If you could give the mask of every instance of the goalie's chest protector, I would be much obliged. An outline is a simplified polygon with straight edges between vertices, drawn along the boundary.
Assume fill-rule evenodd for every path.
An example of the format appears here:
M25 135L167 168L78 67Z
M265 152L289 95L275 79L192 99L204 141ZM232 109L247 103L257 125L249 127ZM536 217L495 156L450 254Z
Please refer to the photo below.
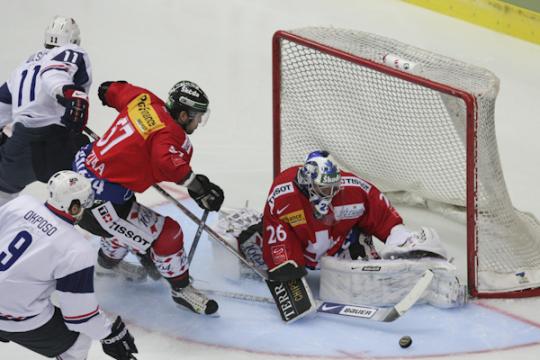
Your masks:
M304 260L307 266L316 267L319 260L323 255L333 255L340 249L352 227L359 223L365 212L365 204L366 196L364 191L358 191L358 189L343 187L341 191L335 196L332 202L332 208L328 214L320 220L315 217L312 206L308 199L297 188L293 193L276 200L274 211L280 222L287 224L286 229L288 240L301 242ZM287 210L278 215L281 209Z
M311 206L306 198L305 200L308 211L307 212L305 227L298 227L299 235L300 239L305 239L304 249L304 255L307 265L316 267L319 260L323 255L327 255L332 256L341 248L346 239L348 234L352 228L360 222L365 210L365 198L362 193L345 188L342 188L332 201L332 207L328 214L321 219L316 219Z

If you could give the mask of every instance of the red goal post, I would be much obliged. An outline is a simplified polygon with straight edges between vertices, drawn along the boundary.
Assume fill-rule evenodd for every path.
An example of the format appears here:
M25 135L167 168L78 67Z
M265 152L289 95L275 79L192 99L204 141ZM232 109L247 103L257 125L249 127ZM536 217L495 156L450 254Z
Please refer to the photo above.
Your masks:
M331 28L311 27L287 31L277 31L273 38L273 123L274 175L293 164L301 163L308 152L319 148L329 151L343 168L352 171L374 183L394 201L423 206L464 221L467 229L467 280L471 295L479 297L520 297L540 295L540 223L531 215L514 209L506 189L499 158L495 133L494 110L499 84L497 77L487 70L380 36L358 31Z

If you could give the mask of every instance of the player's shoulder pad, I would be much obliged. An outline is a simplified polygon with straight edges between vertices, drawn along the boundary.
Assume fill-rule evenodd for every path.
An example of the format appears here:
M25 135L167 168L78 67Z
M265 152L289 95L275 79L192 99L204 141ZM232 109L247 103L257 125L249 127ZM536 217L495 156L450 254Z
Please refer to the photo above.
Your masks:
M365 180L352 173L344 171L342 171L341 174L341 186L344 188L360 188L366 192L367 193L369 193L372 188L372 184Z
M268 204L272 206L275 204L276 199L285 195L293 193L295 191L294 184L292 180L288 181L274 183L267 199Z
M66 44L68 45L61 46L51 50L50 57L51 55L51 60L65 63L74 64L78 66L82 66L86 67L88 60L88 55L84 49L75 44Z
M294 184L296 176L297 167L293 168L289 168L277 175L273 182L267 198L267 201L270 206L273 206L274 201L279 197L281 197L287 194L292 194L297 190Z

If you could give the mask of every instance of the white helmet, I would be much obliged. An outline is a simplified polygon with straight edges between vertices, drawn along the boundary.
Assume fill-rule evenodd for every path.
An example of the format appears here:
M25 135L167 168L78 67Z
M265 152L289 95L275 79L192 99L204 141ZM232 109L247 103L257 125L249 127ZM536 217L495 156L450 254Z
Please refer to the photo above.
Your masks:
M309 196L309 199L318 214L315 215L324 215L328 213L329 207L333 197L341 189L341 174L339 168L329 156L327 151L318 150L312 152L307 156L303 166L299 168L297 176L297 182Z
M77 214L69 214L78 219L82 216L82 209L91 207L94 201L94 193L89 179L78 173L68 170L63 170L52 175L48 182L48 198L47 203L51 206L63 212L67 213L73 201L78 201L81 205L81 211Z
M55 16L45 31L45 45L54 46L62 46L68 44L75 44L80 45L80 32L79 28L77 24L73 18L59 16Z

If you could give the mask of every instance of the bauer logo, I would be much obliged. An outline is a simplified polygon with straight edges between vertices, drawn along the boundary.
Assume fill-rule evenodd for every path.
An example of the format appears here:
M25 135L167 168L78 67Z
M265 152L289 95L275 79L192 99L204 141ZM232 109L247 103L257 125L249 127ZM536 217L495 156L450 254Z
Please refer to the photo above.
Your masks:
M372 308L363 307L359 306L347 305L343 307L339 313L343 315L364 318L371 318L375 314L377 310Z
M145 140L151 133L156 131L165 127L164 123L159 118L151 103L150 94L143 93L130 102L127 107L128 109L128 115L131 122Z
M273 211L275 199L283 195L288 193L292 193L294 189L293 186L292 182L286 182L288 183L280 184L275 186L267 200L267 201L270 206L272 211Z
M284 215L279 218L281 220L289 224L293 227L299 226L307 223L304 212L303 210L297 210L299 211L292 212Z
M362 189L368 194L372 186L367 182L357 177L351 176L345 176L347 177L342 177L341 184L344 187L350 186L363 188Z
M381 268L380 266L364 266L360 269L363 271L370 272L378 272L382 269Z

